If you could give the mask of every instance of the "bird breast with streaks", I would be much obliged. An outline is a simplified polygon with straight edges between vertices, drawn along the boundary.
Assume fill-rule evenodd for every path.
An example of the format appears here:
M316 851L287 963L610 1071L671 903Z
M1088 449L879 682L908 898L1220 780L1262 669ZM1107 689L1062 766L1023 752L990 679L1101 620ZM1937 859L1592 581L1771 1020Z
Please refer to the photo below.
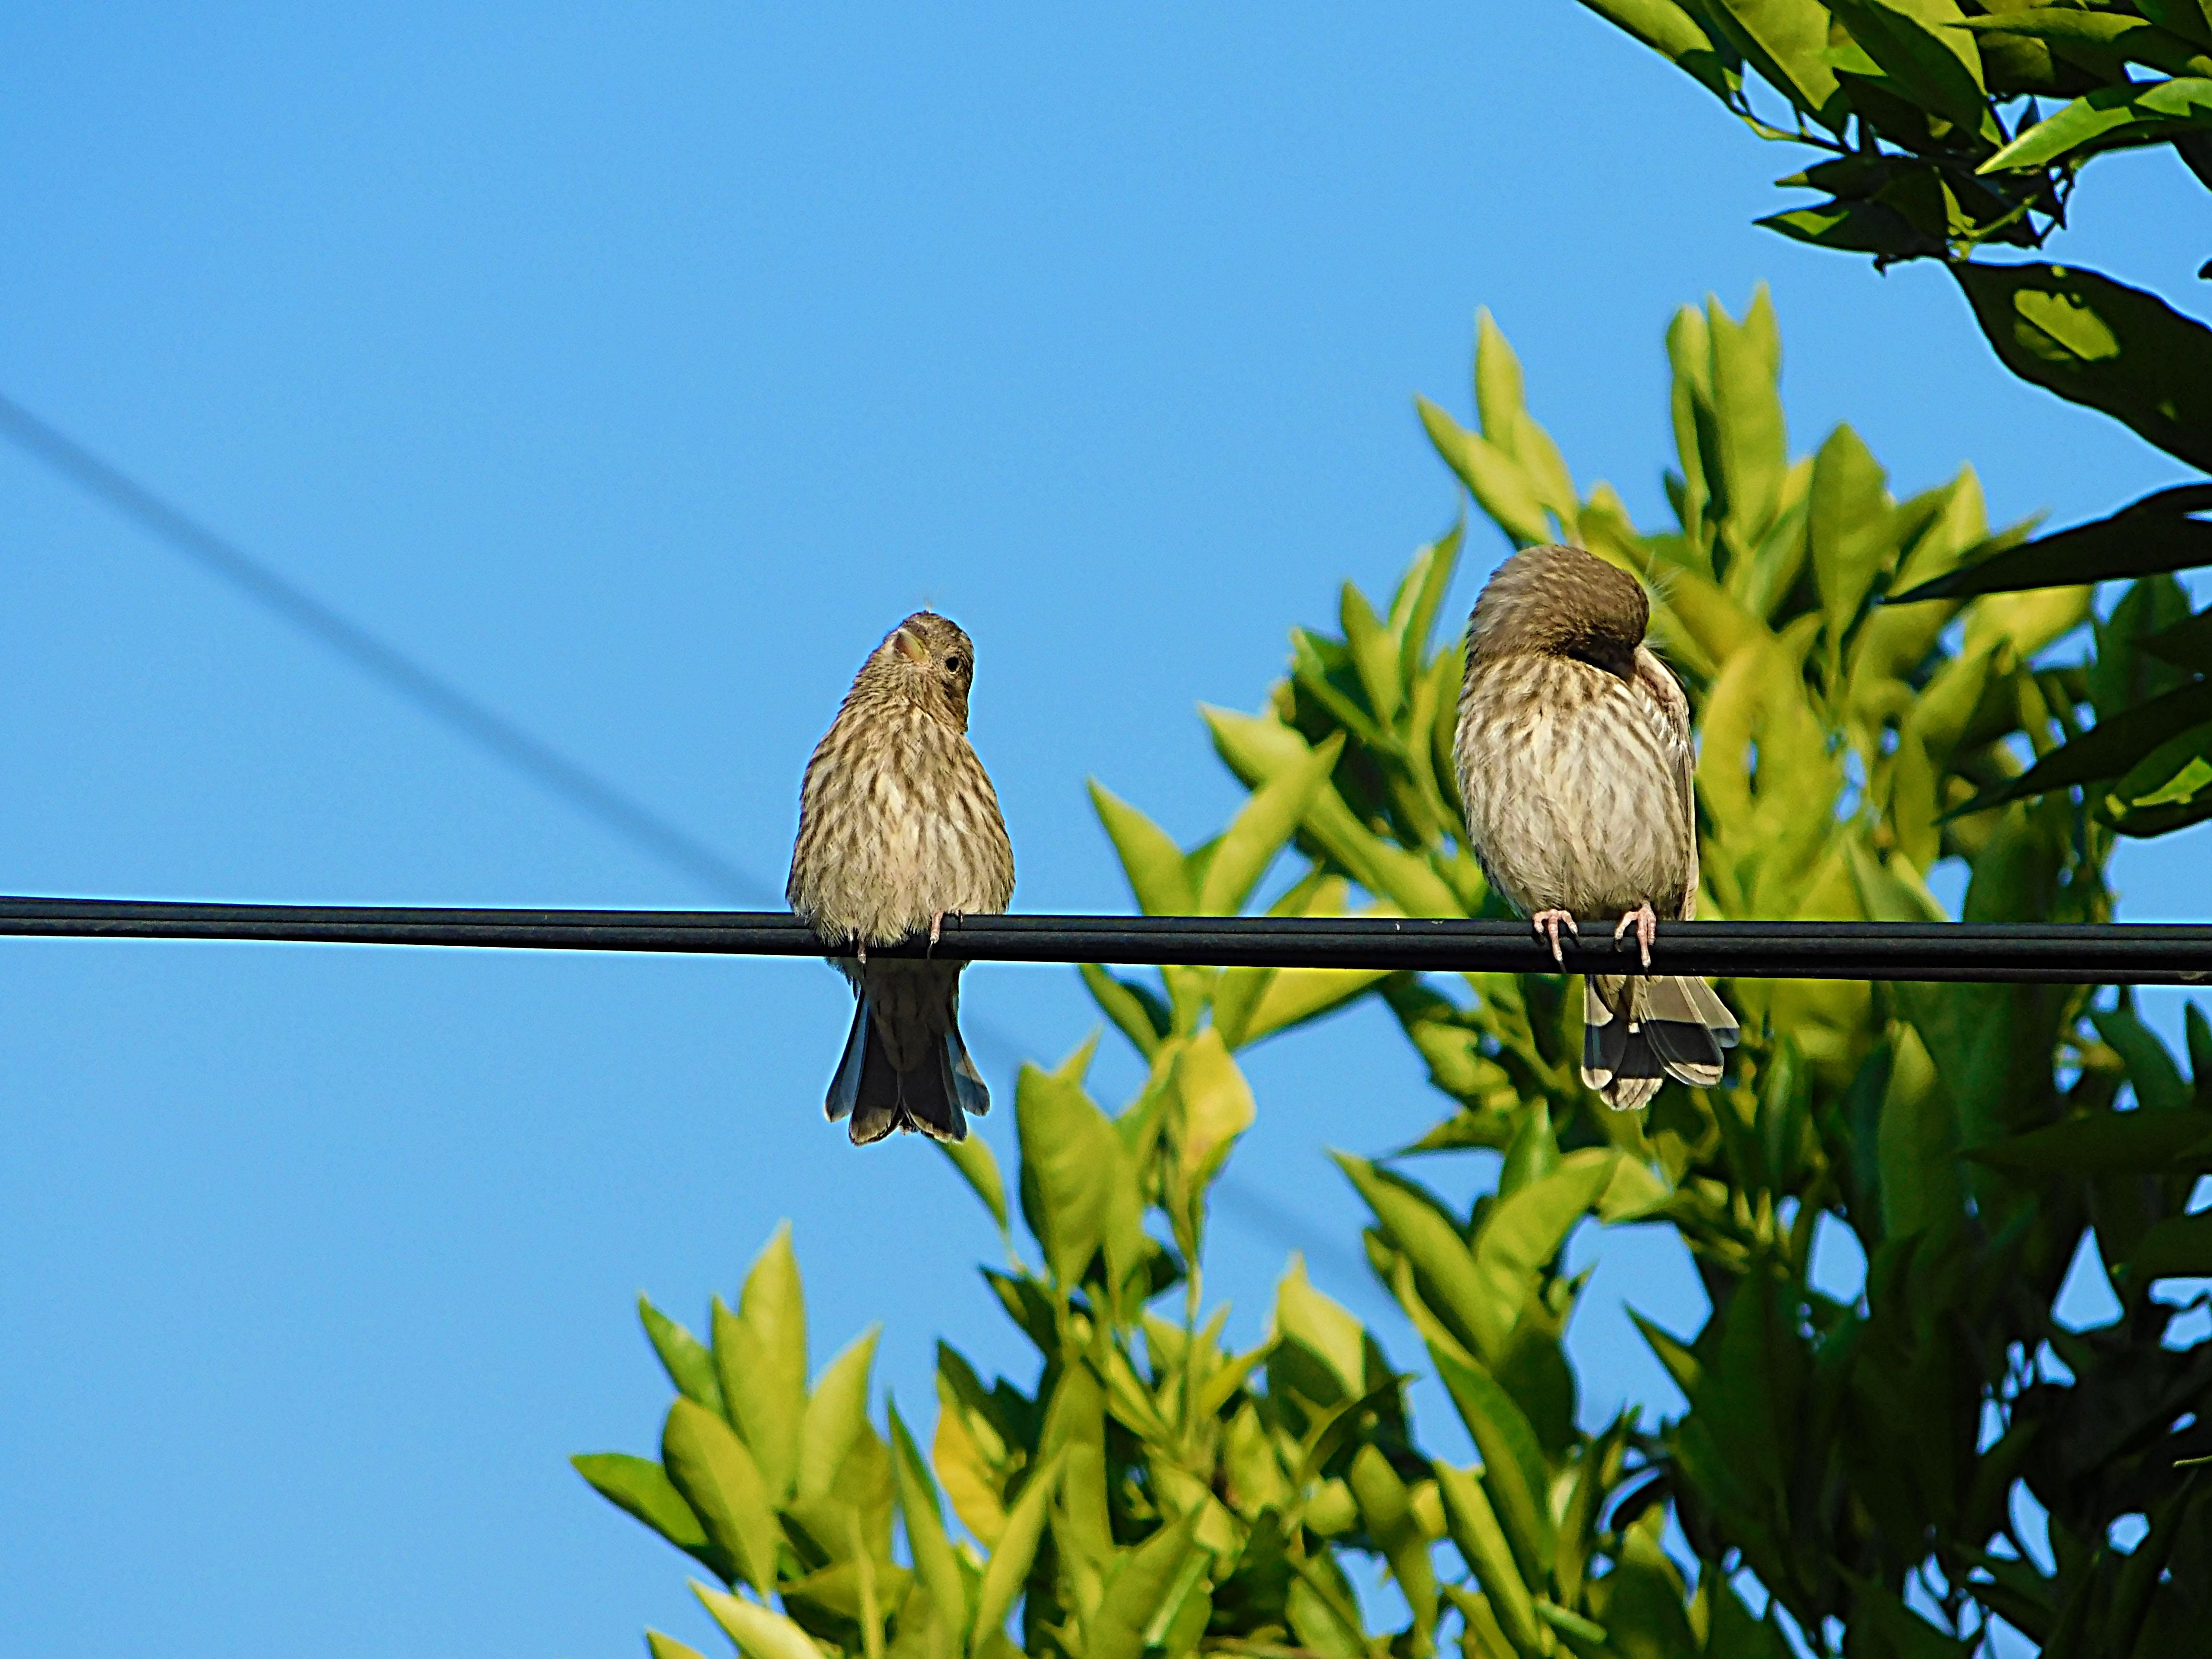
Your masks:
M1649 901L1662 918L1680 917L1694 863L1680 782L1686 769L1686 743L1670 729L1641 674L1630 679L1573 657L1516 653L1475 665L1466 684L1456 745L1468 830L1490 882L1524 915L1560 908L1584 917L1619 915Z

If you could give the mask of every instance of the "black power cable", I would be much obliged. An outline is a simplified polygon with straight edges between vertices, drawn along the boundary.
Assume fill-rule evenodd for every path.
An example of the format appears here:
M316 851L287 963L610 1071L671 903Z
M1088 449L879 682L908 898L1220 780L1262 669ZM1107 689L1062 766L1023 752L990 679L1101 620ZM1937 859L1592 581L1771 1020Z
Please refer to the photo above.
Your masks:
M1691 921L1662 924L1650 971L1728 978L2193 984L2212 981L2212 924L2002 924ZM819 957L825 947L803 923L784 913L316 907L0 897L0 936L189 939ZM1513 921L1370 918L1018 916L947 917L938 945L914 939L877 954L982 961L1544 973L1559 969L1527 925ZM1565 940L1567 970L1616 973L1638 966L1632 946L1615 945L1609 925L1593 920L1581 941Z

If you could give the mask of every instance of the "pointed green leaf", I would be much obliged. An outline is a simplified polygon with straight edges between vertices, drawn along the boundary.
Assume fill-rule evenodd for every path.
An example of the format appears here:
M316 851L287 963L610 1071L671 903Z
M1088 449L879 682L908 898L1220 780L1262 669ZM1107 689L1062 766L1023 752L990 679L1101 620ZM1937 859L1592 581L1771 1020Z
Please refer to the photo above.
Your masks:
M624 1453L582 1454L570 1459L573 1466L600 1494L682 1549L696 1555L710 1553L712 1546L699 1517L673 1484L660 1463Z
M976 1659L985 1651L989 1636L1000 1633L1028 1577L1043 1530L1049 1504L1060 1477L1060 1459L1055 1455L1034 1472L1012 1509L986 1567L977 1595L969 1653Z
M672 1382L682 1395L720 1414L725 1408L711 1353L687 1328L660 1312L645 1296L639 1296L639 1309L641 1322Z
M1464 483L1480 510L1519 544L1530 545L1549 543L1553 534L1541 502L1527 475L1506 452L1482 436L1466 431L1443 410L1425 398L1416 398L1422 423L1440 455Z
M1515 1558L1529 1577L1540 1583L1549 1567L1554 1547L1554 1530L1547 1504L1549 1485L1547 1467L1533 1425L1504 1388L1486 1370L1462 1361L1436 1344L1429 1345L1432 1360L1484 1462L1484 1485L1501 1518Z
M2190 485L2158 492L2105 518L2039 538L1888 597L1887 605L1909 605L1925 600L2096 582L2212 565L2212 524L2189 515L2212 510L2212 485Z
M698 1650L678 1640L658 1632L648 1629L646 1634L651 1659L705 1659Z
M1023 1211L1055 1278L1064 1285L1074 1285L1104 1240L1115 1182L1125 1157L1111 1125L1080 1086L1024 1064L1017 1087L1017 1125L1021 1151L1020 1192Z
M2144 88L2130 82L2094 89L2029 128L1980 165L1978 173L2043 167L2075 151L2090 147L2110 148L2126 142L2153 143L2182 131L2212 130L2212 78L2177 77Z
M1168 835L1149 818L1092 780L1088 786L1094 808L1113 842L1140 908L1148 915L1195 914L1196 900L1182 854Z
M823 1651L797 1624L779 1613L742 1597L715 1590L693 1581L691 1588L722 1629L741 1649L746 1659L827 1659Z
M1010 1224L1005 1188L995 1156L981 1133L972 1133L959 1142L932 1141L956 1169L989 1211L1001 1234L1009 1232Z
M919 1449L893 1405L888 1408L893 1468L909 1553L917 1575L927 1590L933 1607L939 1610L958 1639L966 1635L965 1580L945 1526L934 1482Z
M803 1500L826 1493L852 1448L868 1431L867 1408L872 1359L881 1326L872 1326L825 1368L809 1400L803 1416L800 1453L796 1480L796 1495Z
M663 1432L663 1457L670 1480L698 1516L708 1538L736 1564L741 1577L765 1594L775 1588L780 1529L762 1477L746 1448L721 1418L688 1400L680 1399L672 1407Z
M1256 789L1221 837L1206 872L1196 913L1212 917L1238 914L1255 885L1306 817L1334 770L1344 748L1345 734L1338 732ZM1377 632L1376 648L1388 664L1387 641Z
M1471 1474L1438 1460L1432 1464L1453 1541L1480 1583L1501 1629L1519 1655L1533 1659L1549 1652L1529 1592L1480 1480Z
M726 1413L744 1440L766 1485L770 1503L779 1504L790 1492L799 1468L800 1428L805 1410L808 1359L805 1299L787 1221L781 1224L749 1273L741 1295L740 1311L734 1316L717 1300L714 1307L713 1335L714 1358Z

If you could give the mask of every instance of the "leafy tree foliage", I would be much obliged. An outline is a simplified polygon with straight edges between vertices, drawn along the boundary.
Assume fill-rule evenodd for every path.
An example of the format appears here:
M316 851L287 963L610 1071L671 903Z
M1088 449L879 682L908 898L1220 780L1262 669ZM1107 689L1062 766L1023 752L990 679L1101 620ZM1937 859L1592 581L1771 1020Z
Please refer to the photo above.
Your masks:
M2212 1274L2212 1215L2184 1211L2212 1155L2212 1026L2191 1010L2188 1076L2121 996L2042 986L1738 981L1745 1041L1715 1089L1667 1088L1647 1115L1605 1112L1576 1081L1576 985L1557 978L1170 967L1153 978L1084 970L1100 1009L1147 1067L1136 1097L1109 1113L1086 1085L1095 1044L1018 1080L1012 1192L980 1138L951 1153L1006 1249L984 1285L1036 1352L1030 1374L988 1381L943 1345L928 1452L895 1412L871 1415L868 1334L812 1379L797 1261L781 1231L700 1340L647 1303L645 1328L676 1390L659 1456L580 1456L586 1479L705 1569L696 1594L753 1659L1175 1659L1197 1651L1271 1659L1424 1659L1454 1641L1466 1659L1966 1656L2002 1620L2057 1656L2196 1651L2212 1609L2210 1343L2178 1344L2160 1279ZM1744 316L1686 309L1671 327L1674 523L1644 532L1606 485L1583 492L1524 402L1518 364L1486 317L1475 361L1474 427L1425 403L1429 434L1481 512L1516 542L1574 539L1650 581L1658 640L1686 676L1698 714L1705 915L1815 920L1938 918L1930 872L1962 860L1973 921L2101 920L2113 829L2063 793L2021 793L2033 767L2168 688L2165 662L2120 643L2175 608L2171 576L2146 577L2103 623L2092 665L2051 667L2046 648L2090 617L2086 586L1882 602L2019 546L2024 529L1990 530L1972 471L1902 501L1850 428L1793 460L1778 396L1779 335L1763 295ZM1335 629L1295 632L1289 673L1254 714L1206 710L1215 748L1250 796L1218 836L1186 851L1135 807L1094 785L1098 813L1146 913L1237 915L1290 862L1270 914L1501 915L1465 842L1449 756L1462 650L1434 642L1462 533L1420 550L1387 606L1346 586ZM1358 998L1380 998L1425 1062L1444 1110L1413 1146L1336 1162L1370 1212L1365 1257L1407 1319L1398 1352L1287 1264L1263 1341L1238 1352L1203 1294L1208 1189L1258 1109L1237 1054ZM1560 1260L1568 1235L1586 1218L1672 1224L1693 1255L1711 1306L1698 1330L1642 1329L1688 1403L1679 1419L1585 1424L1563 1337L1586 1283ZM2051 1306L2084 1236L2093 1239L2122 1312L2106 1327L2069 1332ZM1407 1404L1409 1358L1436 1376L1480 1456L1471 1468L1435 1455ZM1863 1296L1838 1302L1808 1282L1822 1220L1855 1233L1869 1262ZM1418 1178L1425 1160L1502 1152L1493 1185L1461 1213ZM1376 1630L1354 1585L1381 1570L1403 1599L1404 1626ZM692 1650L655 1632L657 1659Z
M1996 247L2038 248L2065 217L2082 168L2096 156L2123 149L2167 147L2212 191L2212 0L1583 0L1588 6L1675 63L1763 137L1812 147L1826 157L1776 182L1827 198L1758 222L1799 241L1891 262L1929 257L1945 263L1999 359L2017 376L2111 416L2198 471L2212 472L2212 330L2152 295L2089 269L1975 258ZM2171 591L2110 623L2124 655L2141 647L2160 663L2168 696L2132 699L2110 711L2128 718L2074 744L2024 780L2013 796L2089 785L2094 811L2124 835L2161 835L2212 816L2212 690L2199 677L2212 663L2212 611L2176 633L2187 609ZM2212 483L2172 488L1921 586L1919 598L1949 598L2212 566ZM1759 117L1747 94L1763 82L1789 112L1787 130Z

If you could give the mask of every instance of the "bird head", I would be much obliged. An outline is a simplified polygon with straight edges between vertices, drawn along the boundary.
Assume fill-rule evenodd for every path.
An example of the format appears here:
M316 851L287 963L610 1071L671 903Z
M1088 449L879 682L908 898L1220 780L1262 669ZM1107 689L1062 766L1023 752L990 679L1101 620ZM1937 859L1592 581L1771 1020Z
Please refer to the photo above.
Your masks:
M1636 578L1581 549L1555 544L1525 549L1511 556L1492 574L1478 598L1469 623L1468 650L1470 660L1518 653L1539 653L1574 658L1627 679L1634 675L1635 653L1643 640L1650 614L1649 599Z
M957 623L927 610L910 616L892 630L872 656L864 673L877 681L880 691L915 702L964 732L975 664L972 642Z

